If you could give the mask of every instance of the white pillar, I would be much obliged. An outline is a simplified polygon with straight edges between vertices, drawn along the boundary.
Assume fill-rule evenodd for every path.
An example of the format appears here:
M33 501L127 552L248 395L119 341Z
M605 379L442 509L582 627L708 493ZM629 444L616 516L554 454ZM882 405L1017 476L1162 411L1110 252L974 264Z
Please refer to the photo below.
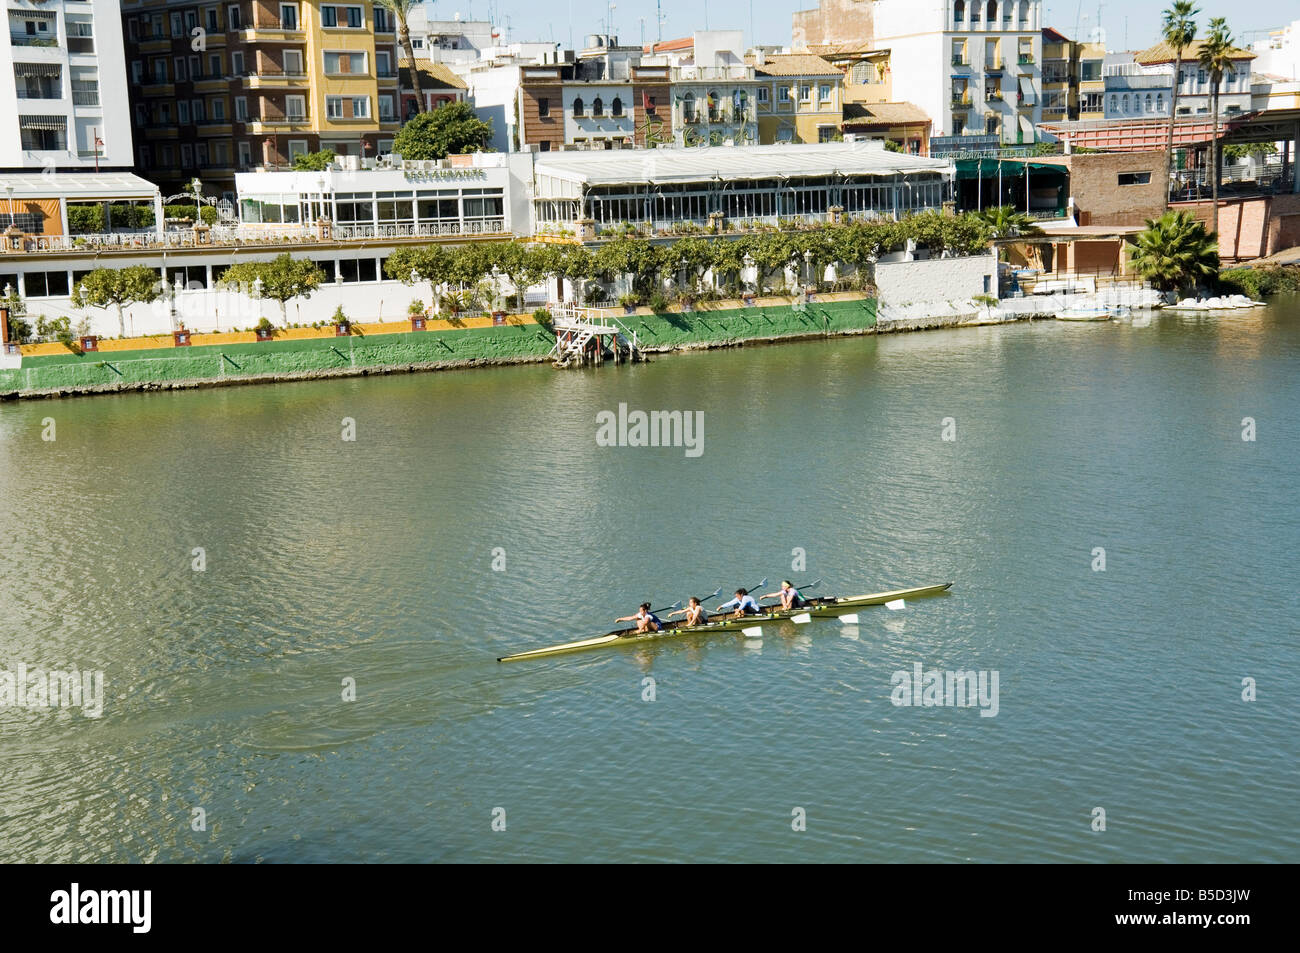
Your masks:
M160 191L156 190L154 196L155 230L156 237L161 240L164 236L165 228L163 203Z

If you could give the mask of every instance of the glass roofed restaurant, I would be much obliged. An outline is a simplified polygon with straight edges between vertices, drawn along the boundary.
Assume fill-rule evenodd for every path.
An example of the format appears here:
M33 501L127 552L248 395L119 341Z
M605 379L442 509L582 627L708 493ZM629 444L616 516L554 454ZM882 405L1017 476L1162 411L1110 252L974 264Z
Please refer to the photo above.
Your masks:
M952 162L890 152L877 142L834 142L818 144L547 153L538 155L534 171L534 218L537 232L572 230L585 219L599 232L626 225L669 231L685 222L707 227L712 217L735 227L786 222L825 222L841 214L844 220L901 216L911 212L939 208L949 196L954 170Z

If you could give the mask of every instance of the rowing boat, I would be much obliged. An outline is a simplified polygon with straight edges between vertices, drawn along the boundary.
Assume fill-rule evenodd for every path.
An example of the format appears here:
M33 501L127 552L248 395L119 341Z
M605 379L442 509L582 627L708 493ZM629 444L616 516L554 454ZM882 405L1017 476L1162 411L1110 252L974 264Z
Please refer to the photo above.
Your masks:
M838 617L859 608L881 605L892 602L939 595L947 591L953 583L935 585L841 598L823 597L809 599L807 605L788 610L770 609L758 614L736 618L728 614L715 614L704 624L689 627L682 621L665 623L659 632L638 633L635 628L618 629L597 637L523 652L498 658L498 663L553 656L608 646L632 644L690 635L703 635L743 629L768 623L785 621L793 616L804 614L819 618Z

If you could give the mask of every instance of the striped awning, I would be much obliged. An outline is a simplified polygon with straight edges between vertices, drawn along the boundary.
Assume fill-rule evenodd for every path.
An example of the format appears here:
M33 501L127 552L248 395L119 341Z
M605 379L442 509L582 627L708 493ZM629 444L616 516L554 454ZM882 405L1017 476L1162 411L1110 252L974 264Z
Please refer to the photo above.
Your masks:
M53 21L57 18L54 11L26 10L16 10L10 9L11 20Z
M14 64L15 77L19 79L30 77L36 77L60 78L62 67L58 64L44 64L25 63L21 64Z
M30 130L62 131L66 129L67 123L67 116L31 115L19 115L20 128Z

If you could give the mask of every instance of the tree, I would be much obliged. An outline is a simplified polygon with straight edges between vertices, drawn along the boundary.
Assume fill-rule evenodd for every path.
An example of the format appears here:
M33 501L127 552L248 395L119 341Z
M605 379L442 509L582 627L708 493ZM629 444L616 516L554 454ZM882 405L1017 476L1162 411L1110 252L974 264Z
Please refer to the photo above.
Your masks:
M397 27L398 41L409 64L409 71L416 100L418 113L424 113L426 109L419 71L410 35L409 24L409 15L413 10L422 5L422 0L376 0L376 4L389 12L392 16Z
M1184 50L1194 42L1196 33L1195 16L1200 12L1190 0L1177 0L1163 13L1161 33L1165 41L1175 52L1171 102L1166 143L1166 152L1169 171L1172 171L1173 155L1173 138L1180 83L1179 78Z
M324 171L328 170L336 157L335 151L331 149L323 149L317 152L296 154L293 158L292 167L293 171Z
M452 276L452 256L444 246L435 244L422 247L408 247L397 249L385 262L385 271L389 277L411 285L416 281L427 281L436 286L450 280Z
M1025 213L1017 211L1013 206L999 206L982 209L977 216L988 228L991 239L1001 239L1038 235L1042 233L1032 217Z
M473 109L465 102L445 103L431 112L424 112L407 121L395 137L392 151L409 160L434 160L469 151L483 151L492 137L492 124L479 119Z
M228 268L221 277L220 284L229 287L239 287L255 298L275 300L279 303L282 315L282 324L287 327L287 302L295 298L309 296L324 281L324 273L310 260L292 258L291 254L285 253L268 262L253 261L238 263Z
M1175 290L1213 279L1218 273L1217 235L1207 232L1203 224L1187 211L1169 211L1156 220L1146 220L1146 229L1137 235L1135 245L1129 249L1130 263L1140 276L1162 291Z
M73 304L77 307L115 308L119 321L120 337L126 337L126 331L123 306L132 303L147 303L156 300L162 292L161 283L158 272L146 266L137 265L121 268L98 268L83 277L75 286L71 298Z
M1212 162L1212 231L1217 235L1219 227L1219 209L1218 196L1220 179L1219 108L1220 90L1223 74L1231 69L1234 50L1232 45L1233 39L1225 18L1217 17L1209 21L1209 34L1201 46L1198 58L1199 64L1209 75L1211 86L1211 111L1213 118L1213 137L1211 142Z

